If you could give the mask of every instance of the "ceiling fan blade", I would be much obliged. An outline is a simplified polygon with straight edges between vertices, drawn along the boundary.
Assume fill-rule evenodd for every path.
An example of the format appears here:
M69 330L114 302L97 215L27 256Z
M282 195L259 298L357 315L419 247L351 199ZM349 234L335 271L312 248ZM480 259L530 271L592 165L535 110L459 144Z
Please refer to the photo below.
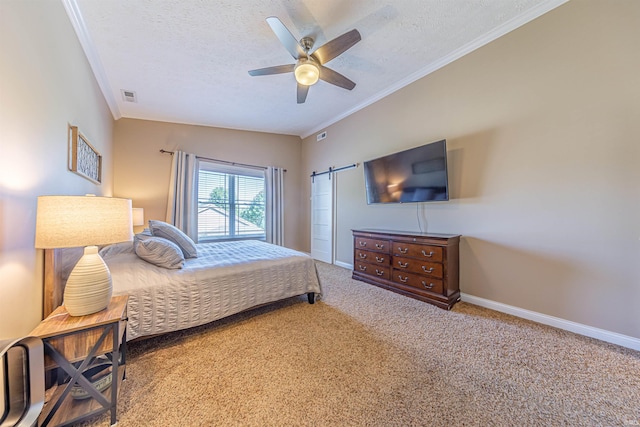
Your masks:
M322 65L330 61L344 52L361 40L361 34L355 29L354 29L330 41L318 48L311 56L315 57Z
M329 83L343 88L348 90L352 90L356 85L355 83L339 73L329 68L320 65L320 73L319 78Z
M284 24L277 17L273 16L265 19L277 37L280 41L293 57L296 60L303 56L307 56L304 50L298 41L294 37Z
M247 71L252 76L256 76L276 74L291 72L293 72L296 64L288 64L286 65L282 65L269 67L258 69Z
M298 83L297 86L297 103L300 104L304 103L306 99L309 90L309 86L303 85L302 85Z

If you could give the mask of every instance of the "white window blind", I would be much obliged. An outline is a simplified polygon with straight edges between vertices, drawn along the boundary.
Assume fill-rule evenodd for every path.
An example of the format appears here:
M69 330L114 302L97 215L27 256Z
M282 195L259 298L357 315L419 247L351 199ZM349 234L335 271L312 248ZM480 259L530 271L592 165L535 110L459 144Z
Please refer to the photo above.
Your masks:
M198 241L207 241L223 239L237 239L246 238L265 239L265 187L264 170L217 164L212 162L201 161L198 176Z

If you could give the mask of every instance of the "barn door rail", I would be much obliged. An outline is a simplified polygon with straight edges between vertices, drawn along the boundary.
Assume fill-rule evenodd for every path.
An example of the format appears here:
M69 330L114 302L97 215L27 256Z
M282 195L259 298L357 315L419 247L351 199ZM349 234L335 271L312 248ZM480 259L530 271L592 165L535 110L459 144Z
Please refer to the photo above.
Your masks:
M329 174L329 179L331 179L331 177L332 173L336 172L350 169L358 167L359 163L355 163L353 164L337 168L330 167L326 170L321 172L312 171L314 172L309 176L312 178L312 182L314 182L316 176L324 175L325 174Z

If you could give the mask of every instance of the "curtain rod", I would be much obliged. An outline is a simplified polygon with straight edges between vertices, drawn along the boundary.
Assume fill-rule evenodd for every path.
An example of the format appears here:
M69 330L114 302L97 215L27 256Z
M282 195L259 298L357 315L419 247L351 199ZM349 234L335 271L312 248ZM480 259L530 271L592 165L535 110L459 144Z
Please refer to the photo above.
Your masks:
M266 170L267 167L255 165L246 164L217 159L209 158L201 156L196 156L196 158L204 160L227 164L234 166L241 166ZM163 149L159 149L160 153L173 155L175 153L172 151L168 151ZM283 169L284 172L287 172L287 169Z
M355 163L353 164L337 168L335 168L329 167L329 169L325 171L319 172L313 171L313 173L309 176L312 177L312 182L314 182L315 177L321 175L325 174L329 174L340 171L354 168L358 167L359 163ZM329 177L329 179L331 179L331 175Z

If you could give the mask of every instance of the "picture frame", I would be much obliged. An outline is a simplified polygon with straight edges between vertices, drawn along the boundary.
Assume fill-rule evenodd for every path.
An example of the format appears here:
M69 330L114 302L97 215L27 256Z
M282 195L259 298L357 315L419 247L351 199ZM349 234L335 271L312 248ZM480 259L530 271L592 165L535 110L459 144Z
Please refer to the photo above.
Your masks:
M69 125L69 170L97 184L101 184L102 174L102 156L91 144L84 135L80 133L77 126Z

